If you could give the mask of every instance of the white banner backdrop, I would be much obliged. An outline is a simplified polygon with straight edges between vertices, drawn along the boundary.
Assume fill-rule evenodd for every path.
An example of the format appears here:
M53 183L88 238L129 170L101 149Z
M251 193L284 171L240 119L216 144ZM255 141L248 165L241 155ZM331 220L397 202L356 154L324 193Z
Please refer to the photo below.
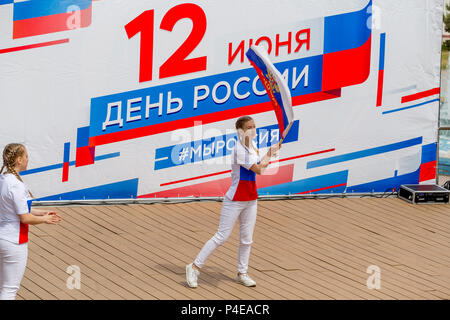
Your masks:
M0 147L14 141L26 144L30 158L28 170L21 174L33 193L43 200L51 200L207 196L223 196L230 184L230 154L236 138L233 122L241 115L252 115L258 128L257 144L262 152L279 139L278 124L267 95L245 55L251 44L264 45L275 65L287 80L293 99L295 121L277 159L265 175L256 177L259 195L313 193L390 192L404 183L435 183L440 76L440 59L443 5L442 0L348 0L226 1L98 0L34 0L24 1L0 0L0 104L1 108Z

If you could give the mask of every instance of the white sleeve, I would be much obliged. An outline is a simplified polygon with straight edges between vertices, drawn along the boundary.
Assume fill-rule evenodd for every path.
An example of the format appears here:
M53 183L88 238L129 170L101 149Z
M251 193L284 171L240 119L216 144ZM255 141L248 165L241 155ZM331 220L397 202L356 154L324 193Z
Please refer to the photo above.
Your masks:
M248 170L255 164L259 161L256 155L252 153L250 153L242 146L236 146L235 151L236 163Z
M10 192L13 203L14 209L16 214L20 215L29 213L28 204L27 202L28 198L28 194L26 189L24 185L18 184L16 184L12 186L11 185Z

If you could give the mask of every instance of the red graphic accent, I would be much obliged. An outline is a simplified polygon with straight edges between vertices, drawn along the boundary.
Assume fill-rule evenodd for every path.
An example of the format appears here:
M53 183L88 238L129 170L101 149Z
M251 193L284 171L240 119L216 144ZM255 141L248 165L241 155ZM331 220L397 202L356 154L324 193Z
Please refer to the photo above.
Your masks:
M177 22L185 18L190 19L193 24L192 31L186 40L160 68L160 78L163 78L207 70L207 57L203 56L195 58L186 59L198 45L202 40L207 28L207 21L205 13L201 7L192 3L185 3L176 6L170 9L163 18L160 25L160 29L171 32Z
M250 201L258 199L258 195L255 181L248 181L240 180L239 182L233 198L232 200L235 201Z
M126 31L129 39L133 37L138 33L141 32L140 45L140 69L139 82L143 82L152 80L153 53L154 31L154 10L147 10L141 14L136 18L124 26Z
M420 170L419 182L425 181L433 179L436 179L436 160L431 162L430 162L422 164L421 163Z
M118 132L92 137L89 138L89 144L91 147L113 143L148 136L165 132L169 132L177 129L193 127L195 122L196 121L200 121L204 124L213 123L219 121L236 118L243 115L251 115L274 110L270 101L263 103L212 113L169 122L160 124ZM335 90L331 90L328 92L320 92L293 98L293 105L301 105L340 97L340 89Z
M333 149L330 149L322 151L315 152L307 154L291 157L283 159L278 160L278 162L282 162L299 158L315 155L324 153L331 152L335 151L334 147ZM275 162L277 161L271 161L270 164Z
M225 170L227 171L223 171L210 174L200 176L186 179L180 180L175 181L166 183L160 184L160 186L164 186L173 184L177 184L178 183L190 181L207 177L224 174L226 173L230 173L232 171L230 170Z
M371 45L371 40L372 36L371 35L364 45L358 48L326 54L323 57L323 70L322 91L326 91L358 84L365 82L370 73Z
M22 244L28 242L28 238L29 226L28 224L23 224L22 222L18 222L20 223L19 240L19 244Z
M292 100L293 106L308 104L337 98L341 97L341 88L337 89L335 89L327 91L320 92L304 95L293 97Z
M209 174L190 178L179 180L174 181L161 184L160 185L161 187L164 186L180 183L195 180L213 176L229 173L232 171L230 170L225 170L227 171L223 171ZM333 149L331 149L310 153L296 156L282 159L280 159L277 161L270 161L269 164L272 164L278 162L282 162L310 156L335 151L334 147ZM267 175L273 169L270 169L266 171ZM256 177L257 181L259 181L257 175Z
M73 19L74 12L64 13L21 20L13 21L13 39L21 38L39 35L57 32L71 30L71 26L67 24ZM92 12L92 4L91 6L78 12L80 19L80 24L79 28L83 28L88 26L91 24Z
M383 85L384 79L384 70L379 70L378 85L377 99L377 103L376 106L378 107L382 106Z
M416 100L434 95L439 94L440 92L440 88L436 88L429 90L406 96L402 97L402 101L400 102L404 103Z
M306 194L314 192L316 192L320 191L334 188L348 185L345 183L341 183L343 184L340 184L332 186L316 189L302 192L296 194Z
M95 146L92 147L88 146L84 146L86 147L81 147L76 149L76 158L75 167L78 167L87 165L94 164L95 160Z
M223 171L209 174L190 178L179 180L174 181L161 184L160 185L161 187L164 186L195 180L213 176L229 173L232 171L230 170L225 170L227 171ZM278 162L282 162L286 161L314 155L335 151L334 147L333 149L331 149L305 154L287 158L276 160L278 161L270 161L269 164L272 164ZM270 170L266 171L268 173L272 169L268 169ZM258 175L257 178L258 180Z
M192 53L203 38L206 31L207 23L206 15L201 7L195 4L189 3L180 4L170 9L163 17L159 29L171 32L177 23L177 22L186 18L191 20L193 25L191 32L188 37L184 42L161 66L159 70L160 74L160 78L164 78L206 70L207 64L207 56L186 59ZM134 37L137 33L141 33L140 44L140 69L139 82L143 82L152 80L153 59L154 37L154 9L145 11L125 26L128 38Z
M9 48L3 49L0 50L0 54L2 54L12 52L25 50L42 47L55 45L69 42L69 39L64 39L60 40L52 41L40 43L30 45L26 45L22 46Z
M225 195L232 182L231 177L200 183L163 191L138 196L137 198L155 198L153 197L162 198L174 197L203 196L221 196ZM292 182L294 165L292 164L276 168L267 169L264 175L256 175L256 184L258 188L263 188L283 183Z
M68 181L69 167L69 162L65 162L64 164L63 162L63 169L62 182L64 182Z

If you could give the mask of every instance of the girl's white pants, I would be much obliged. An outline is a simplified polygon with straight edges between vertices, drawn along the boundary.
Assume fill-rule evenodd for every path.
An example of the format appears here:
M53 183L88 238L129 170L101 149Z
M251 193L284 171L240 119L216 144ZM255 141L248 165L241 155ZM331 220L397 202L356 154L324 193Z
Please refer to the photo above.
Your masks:
M28 243L21 244L17 244L4 240L0 239L0 300L14 300L24 274L26 266L28 253Z
M232 201L225 198L223 202L218 230L212 238L206 242L194 262L197 267L202 268L208 258L217 247L225 243L232 231L236 220L239 219L240 230L239 237L238 264L238 272L245 274L247 272L253 233L255 225L257 213L257 200L249 201Z

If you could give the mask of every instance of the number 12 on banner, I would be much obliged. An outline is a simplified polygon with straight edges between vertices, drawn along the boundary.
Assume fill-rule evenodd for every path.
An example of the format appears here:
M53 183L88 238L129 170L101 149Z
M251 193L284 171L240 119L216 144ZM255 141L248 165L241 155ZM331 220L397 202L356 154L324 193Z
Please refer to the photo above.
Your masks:
M190 19L193 23L192 31L183 43L159 68L159 78L164 78L206 70L207 64L207 57L205 56L188 59L185 58L196 48L203 38L206 31L207 22L205 13L202 8L195 4L189 3L176 5L168 11L163 18L160 25L160 29L171 32L178 21L185 18ZM147 10L126 25L125 29L129 39L140 33L141 38L140 45L140 67L139 82L152 81L153 63L154 33L154 10Z

